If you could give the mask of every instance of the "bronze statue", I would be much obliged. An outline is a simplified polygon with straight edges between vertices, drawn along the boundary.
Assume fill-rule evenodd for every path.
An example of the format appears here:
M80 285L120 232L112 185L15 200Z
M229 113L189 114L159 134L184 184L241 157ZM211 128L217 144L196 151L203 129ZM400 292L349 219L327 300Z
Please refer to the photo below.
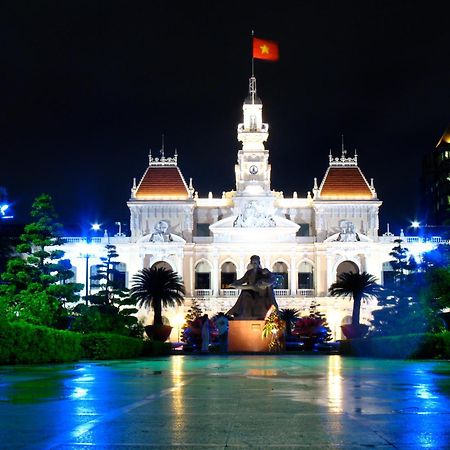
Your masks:
M250 267L242 278L234 282L230 287L242 290L235 304L226 314L232 316L237 320L263 320L269 308L273 305L278 309L278 307L272 287L276 280L272 272L261 267L260 257L254 254L250 260Z

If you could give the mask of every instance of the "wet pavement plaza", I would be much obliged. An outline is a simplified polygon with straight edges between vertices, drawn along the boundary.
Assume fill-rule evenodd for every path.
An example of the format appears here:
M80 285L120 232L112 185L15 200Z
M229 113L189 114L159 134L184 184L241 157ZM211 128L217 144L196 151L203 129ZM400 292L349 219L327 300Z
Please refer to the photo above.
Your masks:
M0 367L0 449L167 449L171 448L204 449L242 448L281 449L307 448L322 449L414 449L419 448L450 449L450 362L436 361L403 361L343 358L337 355L319 356L189 356L178 355L164 358L126 361L88 362L60 365Z

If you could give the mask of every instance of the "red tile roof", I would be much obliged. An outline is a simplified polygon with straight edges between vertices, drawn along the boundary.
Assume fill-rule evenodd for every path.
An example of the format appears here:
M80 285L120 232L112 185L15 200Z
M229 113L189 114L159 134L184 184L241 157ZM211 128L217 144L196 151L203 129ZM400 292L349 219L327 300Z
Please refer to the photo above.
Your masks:
M141 200L166 199L183 200L188 199L189 195L188 189L184 179L178 167L176 166L163 167L159 166L149 166L143 176L136 190L135 198Z
M374 196L364 176L358 167L329 167L319 190L319 199L333 199L337 200L342 199L372 199Z

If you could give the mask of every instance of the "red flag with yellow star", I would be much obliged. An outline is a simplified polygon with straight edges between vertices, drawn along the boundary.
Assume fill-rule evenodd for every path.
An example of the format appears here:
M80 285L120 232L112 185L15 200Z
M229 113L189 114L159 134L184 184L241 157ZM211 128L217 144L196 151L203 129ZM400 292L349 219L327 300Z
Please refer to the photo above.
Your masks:
M279 58L279 52L278 45L276 42L260 39L253 36L253 58L257 59L261 59L271 61L277 61Z

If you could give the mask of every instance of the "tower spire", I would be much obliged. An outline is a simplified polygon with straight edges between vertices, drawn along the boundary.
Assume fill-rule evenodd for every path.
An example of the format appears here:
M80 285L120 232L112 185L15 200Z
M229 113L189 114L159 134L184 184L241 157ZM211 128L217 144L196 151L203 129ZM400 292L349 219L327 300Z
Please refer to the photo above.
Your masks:
M164 152L165 152L164 143L164 132L162 135L162 144L160 154L161 152L161 157L163 158L165 157Z
M344 135L342 132L341 137L341 155L344 159L346 156L346 152L344 144Z

